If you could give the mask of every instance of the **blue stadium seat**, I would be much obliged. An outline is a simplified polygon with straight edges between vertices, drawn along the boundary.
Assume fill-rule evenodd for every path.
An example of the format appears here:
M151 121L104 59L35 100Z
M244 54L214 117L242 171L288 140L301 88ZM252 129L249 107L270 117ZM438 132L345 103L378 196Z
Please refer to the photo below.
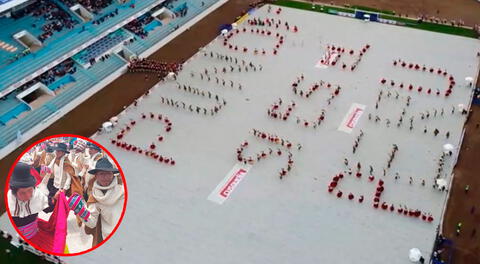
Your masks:
M99 57L99 56L115 46L121 43L131 36L124 30L120 29L108 35L96 42L91 45L84 50L73 56L73 59L77 61L82 64L86 64L92 59Z

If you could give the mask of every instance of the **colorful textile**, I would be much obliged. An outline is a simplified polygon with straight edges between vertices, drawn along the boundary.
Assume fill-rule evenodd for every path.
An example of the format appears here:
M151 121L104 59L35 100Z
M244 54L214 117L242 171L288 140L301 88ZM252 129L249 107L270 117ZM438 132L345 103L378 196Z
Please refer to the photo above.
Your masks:
M32 238L27 240L32 244L43 250L56 253L64 253L65 249L66 242L67 228L67 219L69 210L65 195L63 192L60 192L56 202L54 210L48 221L45 221L41 219L38 219L38 231Z
M75 194L70 197L67 203L68 203L69 208L74 211L74 213L87 222L90 216L90 212L86 209L86 205L81 196L75 193Z
M35 236L38 232L38 219L31 223L24 226L18 227L20 233L24 235L26 239L30 239Z

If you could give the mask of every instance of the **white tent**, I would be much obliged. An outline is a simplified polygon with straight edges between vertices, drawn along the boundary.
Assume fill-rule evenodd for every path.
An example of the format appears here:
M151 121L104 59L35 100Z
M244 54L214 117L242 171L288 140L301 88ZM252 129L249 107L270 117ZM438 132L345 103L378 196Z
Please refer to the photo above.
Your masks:
M449 152L447 151L452 151L456 148L451 144L448 143L443 145L443 150Z
M175 73L173 72L169 72L167 76L168 79L173 80L175 77Z
M466 77L465 79L466 83L468 86L472 86L474 79L475 78L468 76L470 77Z
M418 262L422 256L422 255L419 249L417 248L412 248L411 250L410 248L409 254L409 258L411 262Z
M109 121L105 122L102 125L103 131L106 132L111 132L113 127L113 126L112 122L107 122Z
M221 34L225 36L226 34L227 36L228 30L227 29L223 29L221 32Z
M447 181L446 180L442 178L443 179L438 179L437 178L436 183L438 187L438 189L442 189L444 186L446 189L447 185Z

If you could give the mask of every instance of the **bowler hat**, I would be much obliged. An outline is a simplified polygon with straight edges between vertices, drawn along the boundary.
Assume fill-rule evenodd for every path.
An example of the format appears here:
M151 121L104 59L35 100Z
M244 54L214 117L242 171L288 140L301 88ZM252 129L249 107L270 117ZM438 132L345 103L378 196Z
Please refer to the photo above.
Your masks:
M101 148L95 144L91 142L87 142L87 148L90 148L95 149L99 151L101 151Z
M25 163L19 162L15 167L11 176L9 184L10 184L10 187L17 188L22 188L33 187L36 185L36 181L35 177L31 174L31 169L33 168L29 165Z
M100 159L96 162L95 169L89 170L88 173L93 174L94 174L100 171L104 171L116 173L119 173L119 171L113 167L113 164L108 160L109 159L105 157Z
M46 150L47 153L53 153L53 151L54 151L52 146L51 145L47 145Z
M54 148L53 146L53 150L57 150L67 153L69 153L67 146L65 143L58 143Z

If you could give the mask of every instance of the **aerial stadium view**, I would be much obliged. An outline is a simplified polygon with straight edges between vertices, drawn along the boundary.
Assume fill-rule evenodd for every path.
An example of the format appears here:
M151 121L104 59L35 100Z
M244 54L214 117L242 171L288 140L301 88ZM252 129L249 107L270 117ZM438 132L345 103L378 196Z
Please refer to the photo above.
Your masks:
M480 3L475 0L434 1L398 1L358 0L336 1L271 0L265 1L241 0L0 0L0 190L4 198L0 204L0 263L330 263L335 264L366 263L480 263L480 162Z

